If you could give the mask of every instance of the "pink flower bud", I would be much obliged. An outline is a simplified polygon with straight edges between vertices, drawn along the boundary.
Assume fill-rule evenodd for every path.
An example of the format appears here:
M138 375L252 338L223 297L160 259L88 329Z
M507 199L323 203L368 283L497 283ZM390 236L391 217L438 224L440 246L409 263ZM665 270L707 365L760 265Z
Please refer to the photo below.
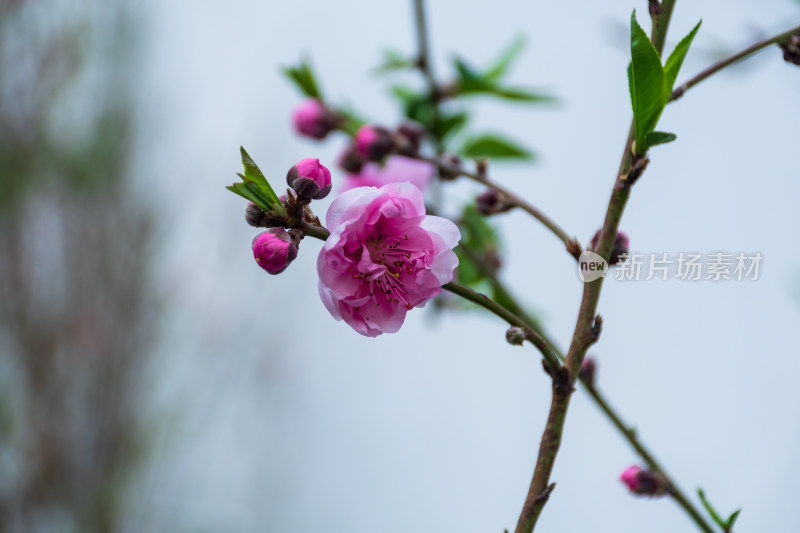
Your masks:
M642 468L634 465L626 469L620 476L620 480L627 485L628 489L633 493L639 495L654 496L658 496L666 494L669 486L669 482L662 474L648 470Z
M619 479L628 486L628 488L631 492L635 492L639 487L639 478L638 480L639 473L643 470L638 466L632 466L623 471Z
M359 154L369 161L380 161L390 152L393 147L392 137L389 131L379 126L369 125L365 125L360 128L355 137L355 145Z
M321 199L328 195L331 189L331 173L327 168L319 163L319 159L313 158L308 158L302 160L292 167L287 174L287 183L297 194L300 199Z
M618 230L614 243L608 263L610 267L618 264L624 262L629 251L629 238L625 232L619 231ZM600 235L602 230L598 230L590 241L590 249L595 252L599 243Z
M298 250L290 235L282 228L272 228L261 233L254 238L252 244L253 254L256 261L261 268L271 274L278 274L285 270L288 266L297 256Z
M323 139L335 128L336 122L334 114L326 108L319 100L313 99L308 99L295 109L293 116L293 123L295 128L298 133L317 139Z

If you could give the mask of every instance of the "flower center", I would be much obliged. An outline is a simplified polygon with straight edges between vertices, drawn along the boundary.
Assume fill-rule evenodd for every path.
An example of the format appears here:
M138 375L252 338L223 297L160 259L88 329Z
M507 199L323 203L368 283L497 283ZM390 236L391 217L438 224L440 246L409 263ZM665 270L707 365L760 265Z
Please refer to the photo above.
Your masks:
M389 304L401 304L411 310L411 306L407 299L408 292L402 279L414 274L416 264L416 253L406 248L407 234L399 237L389 237L381 235L366 242L366 247L372 263L384 268L377 268L375 273L362 273L354 274L353 278L360 279L357 296L362 297L368 295L378 307L382 303Z

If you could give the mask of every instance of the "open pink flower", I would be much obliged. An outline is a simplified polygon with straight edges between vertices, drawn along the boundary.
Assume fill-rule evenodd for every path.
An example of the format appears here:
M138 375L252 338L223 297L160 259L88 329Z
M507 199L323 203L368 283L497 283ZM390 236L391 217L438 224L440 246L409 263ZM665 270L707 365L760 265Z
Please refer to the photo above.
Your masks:
M441 292L441 286L452 280L458 260L452 249L460 240L460 232L454 223L441 217L426 216L422 192L411 183L395 183L380 187L361 187L349 190L334 200L327 213L326 222L331 232L318 257L319 291L323 303L334 318L345 321L360 334L371 337L399 331L408 310L419 307Z
M394 155L389 157L382 167L377 163L366 162L358 174L347 174L343 187L344 191L357 187L367 186L378 187L391 183L410 182L422 191L426 190L434 178L437 169L432 164L406 157Z

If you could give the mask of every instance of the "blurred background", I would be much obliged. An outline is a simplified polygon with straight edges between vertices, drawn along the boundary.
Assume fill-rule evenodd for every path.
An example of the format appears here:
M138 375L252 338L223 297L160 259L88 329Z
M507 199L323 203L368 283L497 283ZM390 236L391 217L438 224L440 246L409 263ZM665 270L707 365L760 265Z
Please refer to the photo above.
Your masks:
M328 96L390 126L401 118L386 81L372 74L385 47L415 53L411 2L139 2L71 0L0 0L0 532L500 531L514 527L528 487L551 394L536 351L505 344L503 323L478 311L442 313L430 307L412 312L400 333L367 340L331 318L317 298L315 263L319 242L304 242L297 260L279 277L269 277L251 260L250 241L257 232L243 221L244 201L223 189L240 169L238 147L243 144L276 186L297 159L316 156L331 168L346 139L317 143L294 135L289 114L302 100L279 71L307 53ZM703 83L666 109L659 128L678 133L678 142L653 149L651 166L634 191L622 225L635 251L760 252L764 257L758 282L607 282L599 305L606 329L592 353L599 363L598 385L686 491L702 487L721 513L744 507L736 530L799 531L800 515L794 511L800 467L800 392L790 379L800 374L794 330L800 311L800 250L791 244L799 224L800 73L774 48ZM470 106L475 128L503 132L536 150L535 164L493 164L492 176L535 203L586 244L602 222L631 116L626 74L629 11L636 6L647 29L646 4L495 1L478 5L442 0L428 6L436 75L447 80L453 53L483 65L520 34L528 46L510 74L515 84L541 86L560 98L555 106L522 108L491 101ZM573 401L553 478L558 485L540 520L541 531L689 531L695 527L671 500L631 498L617 476L638 458L580 390ZM574 326L581 290L573 262L556 239L520 212L495 219L503 237L503 276L565 349ZM704 19L679 81L752 42L799 24L800 5L789 0L677 3L666 48ZM465 203L480 189L459 183L443 188L445 199ZM323 215L330 198L314 204Z

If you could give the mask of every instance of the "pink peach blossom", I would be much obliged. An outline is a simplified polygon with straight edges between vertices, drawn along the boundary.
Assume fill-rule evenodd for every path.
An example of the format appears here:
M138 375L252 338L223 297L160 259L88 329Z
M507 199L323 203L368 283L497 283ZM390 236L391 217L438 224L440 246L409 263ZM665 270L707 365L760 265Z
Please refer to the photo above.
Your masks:
M392 183L379 188L363 187L351 189L334 200L327 213L326 222L331 233L318 256L319 292L324 305L335 319L343 320L359 333L370 337L398 331L409 309L424 306L426 302L441 292L441 287L452 280L458 260L452 249L460 240L460 232L454 223L444 218L426 215L422 192L411 183Z
M346 191L353 188L365 186L380 187L390 183L409 182L424 192L431 185L436 173L436 167L429 163L402 156L395 155L388 158L383 166L376 163L365 163L358 174L347 173L342 189Z

